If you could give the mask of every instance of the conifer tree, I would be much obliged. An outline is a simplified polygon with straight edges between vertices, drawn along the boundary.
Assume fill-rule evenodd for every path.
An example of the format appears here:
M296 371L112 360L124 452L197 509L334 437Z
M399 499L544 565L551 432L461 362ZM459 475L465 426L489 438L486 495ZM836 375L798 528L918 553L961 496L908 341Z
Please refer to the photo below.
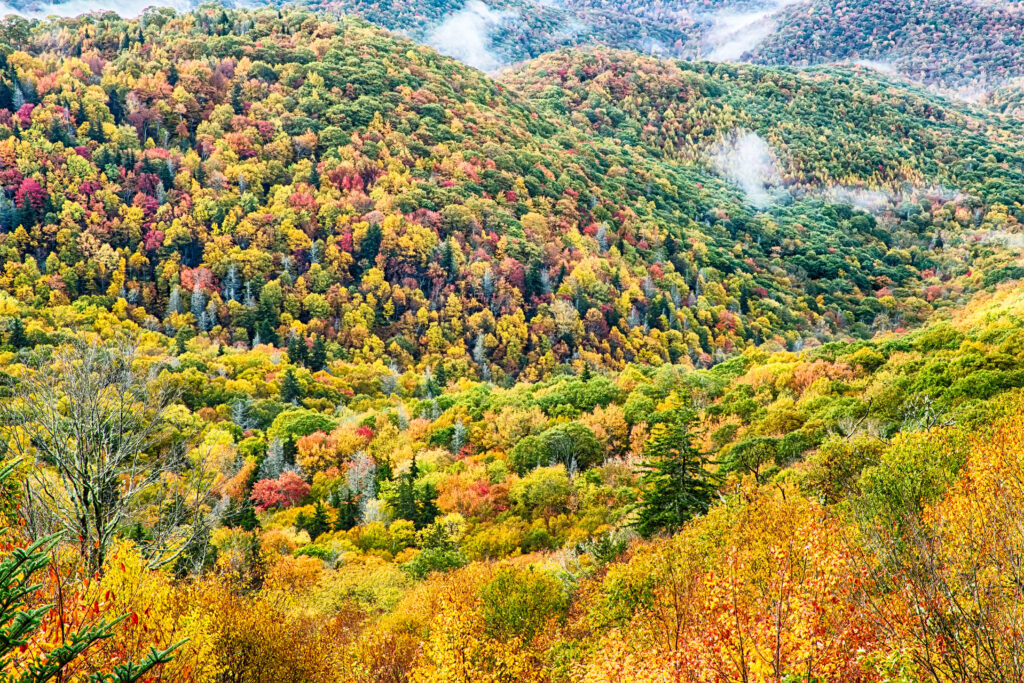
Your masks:
M311 539L315 541L319 536L331 530L331 525L328 519L327 510L321 499L318 499L315 503L314 515L309 520L305 528L309 534Z
M326 367L327 361L327 354L325 342L321 336L317 336L314 341L313 345L308 357L307 365L311 371L316 371L322 370Z
M302 395L302 390L294 373L293 369L289 368L285 373L282 383L281 390L281 400L287 403L292 403L297 401Z
M333 527L334 531L346 531L353 528L358 524L359 516L359 506L356 500L356 493L351 489L346 487L345 491L344 498L337 492L334 494L335 502L332 503L338 510L336 518Z
M297 335L293 335L289 340L287 348L289 359L293 364L300 365L305 365L307 361L307 355L308 349L305 340L301 337Z
M654 425L644 451L644 460L641 466L641 498L638 504L638 517L635 525L641 535L649 537L663 531L670 533L678 529L690 518L706 512L715 493L714 476L706 469L707 461L693 444L693 437L689 430L692 417L675 396L669 398L670 405L656 416L660 421Z
M59 534L38 539L29 545L15 545L0 555L0 672L7 672L12 655L33 640L54 605L47 604L33 607L33 594L41 588L34 578L49 566L49 553L58 539ZM52 680L66 670L70 664L79 658L96 642L111 637L114 628L127 617L123 616L112 620L104 618L73 631L62 634L58 645L48 650L45 658L29 663L19 676L10 678L3 674L2 680L15 680L25 683L41 683ZM118 665L110 672L98 672L89 676L90 683L133 683L141 679L154 668L171 660L171 653L182 645L183 641L161 651L151 648L138 664L129 661ZM19 461L13 461L0 469L0 489L5 487Z

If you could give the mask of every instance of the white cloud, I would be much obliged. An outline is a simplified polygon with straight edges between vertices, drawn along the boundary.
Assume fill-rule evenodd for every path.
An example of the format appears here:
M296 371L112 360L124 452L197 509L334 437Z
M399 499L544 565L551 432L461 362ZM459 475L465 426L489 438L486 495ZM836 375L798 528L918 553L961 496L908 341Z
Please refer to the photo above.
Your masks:
M800 0L776 0L767 3L765 8L754 11L745 11L723 10L702 17L709 25L703 40L703 58L713 61L731 62L740 60L743 54L757 47L774 29L773 16L786 6Z
M440 52L482 71L494 71L503 65L501 60L495 53L492 46L491 36L494 30L517 17L516 12L504 11L495 11L480 0L471 0L462 9L450 15L441 23L428 33L425 41Z
M199 4L194 0L163 0L156 2L152 0L70 0L66 2L29 2L13 6L7 3L0 2L0 15L4 16L14 14L30 18L43 18L53 15L65 17L71 17L94 12L114 12L125 18L133 18L142 14L144 10L150 7L169 7L179 11L187 11L195 8Z
M712 151L712 163L719 173L743 190L749 203L759 209L766 208L782 194L782 179L778 168L775 154L767 142L755 133L735 129L730 136L720 142Z

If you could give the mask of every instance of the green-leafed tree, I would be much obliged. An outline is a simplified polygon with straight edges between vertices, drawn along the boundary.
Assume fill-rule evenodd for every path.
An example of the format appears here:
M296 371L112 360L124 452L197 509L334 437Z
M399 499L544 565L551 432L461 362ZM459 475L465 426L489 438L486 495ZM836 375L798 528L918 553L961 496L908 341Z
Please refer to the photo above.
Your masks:
M692 416L679 402L677 398L671 397L673 404L667 409L658 413L659 422L652 427L651 435L645 446L644 459L641 465L641 497L637 507L636 528L642 536L649 537L661 532L672 532L678 529L688 520L707 511L716 490L714 476L707 468L707 460L694 445L690 427Z

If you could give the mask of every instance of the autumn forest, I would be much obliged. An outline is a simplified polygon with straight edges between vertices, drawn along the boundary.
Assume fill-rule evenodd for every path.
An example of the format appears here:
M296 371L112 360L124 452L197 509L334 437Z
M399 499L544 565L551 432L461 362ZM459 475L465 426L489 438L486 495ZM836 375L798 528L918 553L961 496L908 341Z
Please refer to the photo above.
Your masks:
M377 682L1008 683L1024 681L1024 135L1020 3L997 0L971 17L919 2L900 37L883 29L902 3L811 2L779 8L776 31L739 59L702 60L701 35L659 3L622 3L620 23L598 2L545 3L529 22L491 27L502 67L483 72L427 46L445 3L310 2L288 6L151 8L131 19L109 12L0 21L0 682ZM671 54L631 44L629 20L678 39ZM567 11L584 23L571 40L551 27ZM969 81L990 88L977 102L948 94ZM922 47L938 23L950 37L941 55ZM528 13L517 3L474 8L505 19ZM694 14L746 6L710 1L679 4ZM866 64L884 52L894 70Z

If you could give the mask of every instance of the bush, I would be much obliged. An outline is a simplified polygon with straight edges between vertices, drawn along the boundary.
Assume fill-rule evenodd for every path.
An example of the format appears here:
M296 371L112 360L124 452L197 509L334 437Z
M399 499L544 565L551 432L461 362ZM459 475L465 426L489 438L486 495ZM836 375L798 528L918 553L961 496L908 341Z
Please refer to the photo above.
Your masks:
M456 550L447 550L439 548L428 548L421 551L411 560L401 565L402 570L419 580L425 579L431 572L444 572L465 566L470 561L464 554Z
M498 570L494 578L480 589L479 595L482 605L482 611L487 635L496 639L506 641L513 638L518 638L525 642L531 641L541 629L551 622L564 617L568 606L568 599L560 583L549 575L533 570L507 567Z

